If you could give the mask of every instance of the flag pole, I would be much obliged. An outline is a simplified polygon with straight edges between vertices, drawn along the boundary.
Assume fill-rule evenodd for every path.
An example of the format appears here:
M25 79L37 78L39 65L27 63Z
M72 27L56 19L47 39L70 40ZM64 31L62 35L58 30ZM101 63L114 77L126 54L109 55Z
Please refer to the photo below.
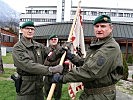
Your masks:
M81 0L80 0L78 4L78 5L75 16L74 17L73 23L70 31L69 36L67 41L70 42L71 40L71 38L73 33L75 22L76 24L77 17L80 11L80 6Z
M78 15L80 10L80 6L81 0L79 0L78 5L75 16L74 17L73 23L71 28L67 42L70 42L71 41L72 33L73 35L74 26L76 22L77 18ZM56 83L52 83L52 85L49 92L48 96L46 100L51 100L56 86ZM61 58L59 65L63 65L64 60L66 55L66 51Z

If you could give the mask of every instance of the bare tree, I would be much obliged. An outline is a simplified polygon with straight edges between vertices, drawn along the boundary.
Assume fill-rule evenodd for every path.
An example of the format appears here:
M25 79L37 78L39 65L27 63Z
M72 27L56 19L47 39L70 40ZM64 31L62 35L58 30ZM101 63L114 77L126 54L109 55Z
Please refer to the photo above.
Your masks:
M1 27L0 30L0 74L4 73L3 63L2 59L1 50Z

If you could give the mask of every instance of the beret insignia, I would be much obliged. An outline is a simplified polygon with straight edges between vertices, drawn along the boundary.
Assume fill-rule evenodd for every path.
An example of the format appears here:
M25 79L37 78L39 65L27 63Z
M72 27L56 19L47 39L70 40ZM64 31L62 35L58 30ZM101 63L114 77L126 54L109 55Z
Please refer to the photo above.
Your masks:
M105 22L106 21L109 19L106 17L103 18Z

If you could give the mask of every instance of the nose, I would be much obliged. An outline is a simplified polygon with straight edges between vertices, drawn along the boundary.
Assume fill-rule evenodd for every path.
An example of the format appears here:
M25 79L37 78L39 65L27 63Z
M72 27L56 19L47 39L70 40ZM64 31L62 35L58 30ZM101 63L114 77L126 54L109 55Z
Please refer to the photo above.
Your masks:
M101 31L101 27L99 27L101 26L97 27L97 31Z
M33 31L31 30L33 29L29 28L29 32Z

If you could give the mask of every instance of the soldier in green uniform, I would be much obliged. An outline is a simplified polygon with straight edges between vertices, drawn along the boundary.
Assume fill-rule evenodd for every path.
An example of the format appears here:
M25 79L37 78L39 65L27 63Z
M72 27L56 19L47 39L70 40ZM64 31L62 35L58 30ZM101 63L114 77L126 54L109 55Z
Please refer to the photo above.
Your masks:
M17 82L16 80L15 86L17 87L17 100L44 100L43 87L44 83L43 80L43 76L46 75L51 75L54 73L62 73L63 67L59 65L50 67L48 66L44 66L44 60L47 55L45 52L45 50L43 44L38 43L33 40L33 37L35 32L34 23L31 21L27 21L21 25L21 32L23 33L20 41L19 41L14 45L13 50L13 54L14 66L16 67L17 71L17 72L21 78L22 81L20 82L21 81Z
M62 52L62 48L58 43L59 39L58 41L58 36L55 34L51 34L49 38L49 45L46 52L47 52L48 55L44 62L44 65L49 66L54 66L58 65L61 59L61 57L64 52ZM49 93L49 91L51 87L52 83L51 78L52 80L52 76L45 76L44 83L44 89L45 97L47 97ZM62 89L62 83L57 83L56 86L54 93L54 96L55 100L59 100L61 99Z
M94 33L96 37L96 39L93 39L95 40L91 42L89 50L87 51L87 55L85 59L83 64L81 64L81 67L74 68L69 72L65 75L63 75L55 74L53 77L53 82L64 82L62 83L71 82L83 82L84 87L84 91L81 94L79 98L79 100L116 100L116 90L115 85L123 76L123 67L122 54L119 46L112 36L112 32L113 28L112 26L110 17L106 15L102 15L100 16L99 16L95 19L93 24L94 26ZM74 55L67 52L67 56L73 63L76 62L80 62L80 59L75 59L74 61Z

